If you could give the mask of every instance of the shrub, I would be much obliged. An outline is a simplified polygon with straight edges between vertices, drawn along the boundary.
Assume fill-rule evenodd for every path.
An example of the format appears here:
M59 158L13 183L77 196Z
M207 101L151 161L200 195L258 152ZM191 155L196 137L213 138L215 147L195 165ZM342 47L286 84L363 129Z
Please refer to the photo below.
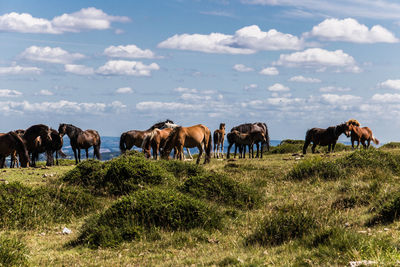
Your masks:
M308 211L302 207L292 206L288 206L265 218L264 219L254 233L247 237L245 241L247 245L254 244L256 243L265 246L272 246L279 245L289 240L293 239L300 238L306 234L310 233L311 230L316 227L316 221L313 215Z
M271 147L270 151L268 152L271 154L277 154L294 153L298 153L302 152L303 146L303 144L295 143L281 143L281 144L275 147Z
M318 157L314 157L314 158L302 160L296 165L292 169L287 175L287 178L293 180L303 180L312 177L319 177L326 180L331 180L341 178L344 174L344 170L337 164L335 162L323 160Z
M224 175L215 173L211 173L192 177L186 180L184 184L180 188L181 191L192 195L199 198L203 198L239 208L253 208L261 203L261 194L256 190L244 184L238 182Z
M391 223L396 220L400 218L400 192L396 192L389 195L378 201L376 205L375 206L374 210L376 210L375 214L367 223L367 225L371 225L381 223L385 224L387 223Z
M293 144L304 145L305 141L303 140L297 140L289 139L285 139L281 141L280 144L280 145L287 144Z
M400 142L391 142L386 144L385 144L380 147L379 149L399 149L400 147Z
M203 167L196 164L193 164L181 161L173 160L164 160L160 162L161 166L165 168L168 171L172 173L176 177L180 178L185 177L189 177L199 175L205 172L204 168Z
M222 215L203 202L190 197L174 190L155 188L135 192L131 195L123 197L119 200L103 213L92 218L85 223L78 238L73 244L86 244L91 247L108 246L115 246L124 241L130 241L139 238L144 230L149 231L158 227L168 230L186 230L199 227L204 229L221 228Z
M86 213L95 209L99 206L97 201L91 195L84 192L80 189L68 187L57 187L50 185L37 188L31 188L23 185L17 182L0 185L0 228L8 228L29 229L48 226L51 223L66 222L70 221L72 217L77 217L85 215Z
M24 244L22 243L18 240L14 238L9 238L4 236L0 236L0 266L27 266L27 254L28 252Z
M88 188L92 189L97 186L98 181L102 179L103 174L102 172L104 165L101 161L89 159L81 162L77 164L75 168L69 171L64 175L62 179L66 182L71 184L78 185Z

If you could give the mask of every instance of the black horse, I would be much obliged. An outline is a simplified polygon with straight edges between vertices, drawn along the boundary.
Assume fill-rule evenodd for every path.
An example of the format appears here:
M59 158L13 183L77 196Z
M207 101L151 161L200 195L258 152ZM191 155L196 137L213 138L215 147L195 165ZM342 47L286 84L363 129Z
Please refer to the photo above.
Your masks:
M85 149L86 153L86 157L88 160L88 149L93 146L94 151L93 158L97 157L99 160L101 159L100 152L101 141L100 136L96 130L89 129L84 131L81 129L71 124L60 124L58 131L61 136L68 135L72 149L74 153L75 160L77 165L81 161L80 156L80 149Z
M305 142L303 148L303 154L306 154L306 151L310 143L313 142L312 153L315 153L315 148L317 145L324 146L328 146L328 152L332 151L333 152L338 139L340 135L344 133L348 136L350 136L349 127L345 122L336 126L331 126L326 129L316 128L309 129L306 133Z
M37 145L37 139L39 138L41 139L43 144L47 146L52 140L51 135L51 131L49 127L43 124L38 124L32 126L25 130L25 131L22 136L22 138L24 141L26 145L29 155L31 155L31 162L30 166L35 167L36 165L36 161L37 157L35 156L35 152Z
M262 151L265 144L268 152L270 148L270 139L267 126L266 123L258 122L254 122L256 123L247 123L236 126L231 129L231 133L232 131L236 130L242 133L247 133L260 131L264 133L265 138L266 142L261 142L261 149ZM256 157L259 157L259 153L258 144L257 142L257 153ZM237 148L235 144L235 153L236 155ZM240 145L239 149L241 150L242 148Z

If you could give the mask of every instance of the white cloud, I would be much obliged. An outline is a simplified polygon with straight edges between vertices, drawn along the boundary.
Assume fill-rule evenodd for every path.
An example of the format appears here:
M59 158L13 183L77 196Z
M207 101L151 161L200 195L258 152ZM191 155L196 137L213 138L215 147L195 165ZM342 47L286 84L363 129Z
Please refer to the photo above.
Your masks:
M300 52L296 52L291 54L281 54L279 60L273 63L276 65L281 65L291 67L302 67L317 68L323 70L328 67L332 67L339 68L338 70L342 69L345 71L357 73L361 71L353 57L345 53L341 50L331 51L319 48L311 48Z
M382 0L378 1L374 0L340 0L336 1L326 0L309 0L305 1L293 0L241 0L242 3L246 4L263 5L286 6L291 7L295 10L306 11L310 11L314 14L314 18L316 12L323 13L318 16L337 16L344 17L342 16L363 17L369 19L398 19L400 11L400 4L396 3L393 1Z
M51 21L43 18L36 18L31 15L32 14L11 12L0 16L0 31L28 33L60 34L66 32L80 32L86 30L100 30L111 29L111 22L127 22L131 20L127 17L117 16L111 16L105 13L101 10L93 7L84 8L76 12L55 17Z
M47 46L45 47L32 46L25 49L20 55L21 58L26 59L33 61L37 61L53 63L66 64L72 62L76 60L82 59L86 56L78 53L70 53L66 51L59 47L52 48Z
M35 67L25 67L17 65L16 66L4 67L0 67L0 75L9 75L28 74L40 74L42 71L42 69Z
M360 23L356 20L351 18L347 18L342 20L331 18L325 20L316 26L314 26L311 32L306 35L310 36L317 37L324 40L333 41L344 41L358 43L376 43L380 42L387 43L395 43L399 41L392 33L383 27L379 25L375 25L370 29L366 26Z
M150 65L146 65L139 61L114 60L110 60L104 65L98 68L96 72L103 75L118 75L141 76L151 76L151 71L155 70L159 70L161 68L155 63L151 63Z
M188 88L180 87L176 87L178 88L174 88L173 91L181 93L197 93L197 89L193 88Z
M385 81L378 84L378 85L380 88L384 88L391 89L400 90L400 79L395 80L389 79Z
M268 90L274 92L279 92L290 91L290 88L283 85L279 83L275 83L275 84L269 87Z
M320 83L321 81L320 79L308 77L305 77L301 75L297 76L294 76L289 79L289 81L294 82L311 83Z
M359 102L362 98L358 96L350 95L345 95L327 94L323 94L321 97L323 101L327 103L332 105L336 105L351 104L355 102Z
M22 93L18 91L14 90L6 89L0 89L0 97L18 97L22 95Z
M56 102L42 102L32 103L28 101L14 102L16 101L6 101L0 102L0 111L7 114L24 113L32 114L33 112L38 113L47 113L51 112L53 114L80 114L84 113L89 114L103 114L113 112L117 113L121 111L127 107L119 101L115 101L109 104L103 103L95 103L81 102L81 103L64 100L61 100Z
M258 88L258 85L256 84L248 84L250 85L245 85L244 90L248 91L249 90Z
M55 94L54 93L48 90L40 90L39 93L39 95L47 96L51 96Z
M400 94L391 94L388 93L384 94L374 94L371 99L372 101L380 103L400 103Z
M285 34L272 29L267 32L262 31L257 25L252 25L237 30L234 35L228 35L220 33L212 33L208 35L200 34L177 34L158 44L158 47L163 48L185 50L198 51L208 53L244 54L250 54L264 50L300 50L304 45L303 40L290 34Z
M117 94L126 94L133 93L133 89L130 87L120 87L122 88L118 88L116 91Z
M269 67L262 69L259 73L263 75L274 76L274 75L278 75L279 74L279 70L278 72L277 68L273 67Z
M136 104L136 108L139 110L159 110L163 111L164 110L169 111L174 110L172 111L190 110L194 110L198 108L198 107L192 104L181 103L177 102L169 102L149 101L143 101L145 102L140 102Z
M79 75L90 75L94 74L94 70L93 68L82 65L71 64L67 64L65 65L64 66L65 72L67 72Z
M235 64L233 67L233 69L239 72L249 72L254 71L254 69L244 65L245 64Z
M121 58L155 58L155 55L151 50L147 49L143 50L138 47L135 45L128 45L124 46L121 45L117 46L111 46L107 47L104 51L104 54L110 57Z
M321 92L344 92L351 91L351 88L345 87L346 88L341 87L329 86L325 86L327 87L322 87L318 90Z

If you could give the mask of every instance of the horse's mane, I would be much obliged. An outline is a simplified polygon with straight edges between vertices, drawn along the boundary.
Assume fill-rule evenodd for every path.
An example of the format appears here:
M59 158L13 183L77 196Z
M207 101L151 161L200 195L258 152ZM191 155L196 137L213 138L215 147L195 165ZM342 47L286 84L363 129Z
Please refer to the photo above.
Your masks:
M167 123L173 123L171 124L175 123L171 120L169 119L164 120L166 121L161 121L156 123L146 130L148 131L161 128Z
M355 119L351 119L347 121L346 124L348 125L352 125L360 127L361 125L359 121Z
M165 148L166 146L166 145L170 143L172 138L174 138L174 137L177 133L178 131L182 129L182 126L177 126L179 127L173 128L173 129L168 136L165 141L164 146Z
M33 135L44 130L47 131L49 130L49 127L47 125L41 124L36 124L38 125L34 125L28 128L23 135L25 139L27 138L31 138L32 136Z

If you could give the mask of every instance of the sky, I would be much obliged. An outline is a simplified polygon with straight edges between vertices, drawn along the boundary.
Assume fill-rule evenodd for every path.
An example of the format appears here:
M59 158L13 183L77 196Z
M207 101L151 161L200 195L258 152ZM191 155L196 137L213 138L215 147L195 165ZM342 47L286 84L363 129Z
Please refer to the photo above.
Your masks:
M23 128L41 122L57 129L60 123L71 123L83 129L96 129L103 136L118 136L125 131L135 129L146 129L154 123L168 118L185 127L201 123L213 130L223 121L228 129L241 123L261 121L268 124L271 139L303 139L307 129L314 127L326 128L354 118L372 129L375 136L383 142L400 141L400 46L400 5L398 1L378 0L175 0L119 1L27 1L0 1L0 132Z

